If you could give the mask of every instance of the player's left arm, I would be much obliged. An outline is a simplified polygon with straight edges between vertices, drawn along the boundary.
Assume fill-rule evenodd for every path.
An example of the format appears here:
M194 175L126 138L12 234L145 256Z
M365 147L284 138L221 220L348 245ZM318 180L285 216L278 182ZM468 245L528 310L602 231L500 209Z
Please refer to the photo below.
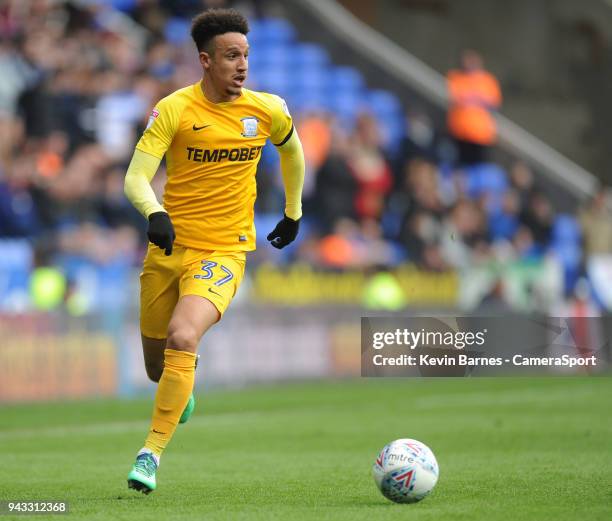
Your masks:
M285 215L290 218L297 221L302 217L302 206L301 202L305 171L305 164L303 148L298 135L294 128L291 137L282 145L277 147L279 154L281 171L285 192Z
M305 166L303 148L284 101L278 97L280 110L273 111L273 123L271 137L279 152L281 171L285 192L285 211L284 216L267 238L275 248L281 249L295 240L299 230L299 223L302 216L302 207L301 203L304 180ZM274 139L283 136L279 143Z

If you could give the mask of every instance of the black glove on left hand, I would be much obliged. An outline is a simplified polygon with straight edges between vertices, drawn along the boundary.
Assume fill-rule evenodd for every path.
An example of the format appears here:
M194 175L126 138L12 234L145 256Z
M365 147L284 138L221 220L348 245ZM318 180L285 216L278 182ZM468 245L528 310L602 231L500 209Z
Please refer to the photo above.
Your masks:
M172 223L168 214L160 211L152 213L149 217L149 224L147 233L149 241L164 250L167 257L172 254L173 244L176 237Z
M267 240L271 241L271 245L278 249L282 249L283 248L295 240L299 230L299 225L300 219L296 220L291 219L286 216L279 222L271 233L267 235Z

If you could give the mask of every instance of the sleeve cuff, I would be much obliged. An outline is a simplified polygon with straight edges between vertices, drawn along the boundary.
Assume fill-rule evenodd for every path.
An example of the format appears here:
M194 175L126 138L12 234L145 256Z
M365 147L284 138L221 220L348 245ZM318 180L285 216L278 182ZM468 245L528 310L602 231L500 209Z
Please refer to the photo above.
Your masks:
M138 144L134 147L138 150L147 154L151 155L155 157L161 161L163 158L165 153L162 153L160 156L158 152L144 148Z
M293 124L290 130L283 140L279 143L274 143L275 146L279 147L285 144L291 137L294 131L294 127Z

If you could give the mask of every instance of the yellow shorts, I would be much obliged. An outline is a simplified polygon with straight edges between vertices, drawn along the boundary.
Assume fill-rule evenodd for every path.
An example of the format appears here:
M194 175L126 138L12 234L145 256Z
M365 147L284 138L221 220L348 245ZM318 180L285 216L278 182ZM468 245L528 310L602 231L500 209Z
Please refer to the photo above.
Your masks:
M192 249L174 244L172 256L165 256L163 250L150 243L144 262L143 271L140 276L141 289L140 302L140 319L141 333L146 337L160 339L166 338L168 325L179 298L185 295L198 295L211 301L222 316L235 294L243 278L246 261L246 252L228 252Z

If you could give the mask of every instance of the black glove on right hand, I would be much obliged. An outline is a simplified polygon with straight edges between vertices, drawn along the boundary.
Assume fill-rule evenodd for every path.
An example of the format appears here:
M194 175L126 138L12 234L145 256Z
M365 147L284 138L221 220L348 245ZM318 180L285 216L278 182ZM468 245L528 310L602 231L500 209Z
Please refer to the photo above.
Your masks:
M174 229L168 213L164 212L154 212L149 217L149 224L147 234L149 241L160 248L165 250L165 255L168 256L172 254L173 243L176 237Z
M300 219L296 220L291 219L285 215L284 215L283 219L278 223L272 232L267 235L267 240L270 241L272 246L278 249L282 249L283 248L295 240L299 230L299 225Z

